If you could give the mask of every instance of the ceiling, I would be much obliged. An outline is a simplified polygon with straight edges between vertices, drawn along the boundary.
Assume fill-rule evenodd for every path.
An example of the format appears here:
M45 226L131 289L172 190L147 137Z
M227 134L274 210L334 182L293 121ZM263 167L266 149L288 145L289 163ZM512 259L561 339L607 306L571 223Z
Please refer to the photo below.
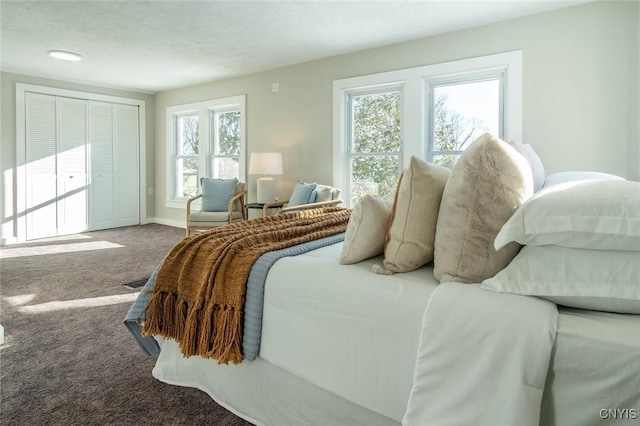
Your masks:
M471 0L385 1L327 1L323 0L289 1L180 1L12 1L2 0L0 4L1 71L153 93L160 91L239 76L312 60L425 37L578 4L585 1L506 0L494 1ZM47 52L53 49L73 51L83 56L82 62L67 62L49 57Z

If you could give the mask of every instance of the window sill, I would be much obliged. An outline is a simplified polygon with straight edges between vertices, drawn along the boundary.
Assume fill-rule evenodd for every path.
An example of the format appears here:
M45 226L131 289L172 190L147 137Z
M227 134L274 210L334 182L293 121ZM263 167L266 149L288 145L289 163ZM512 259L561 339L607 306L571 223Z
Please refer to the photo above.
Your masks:
M188 199L184 199L180 200L166 200L165 205L168 208L172 208L186 210L187 200ZM191 206L192 206L192 209L200 209L200 201L198 200L199 201L194 201Z

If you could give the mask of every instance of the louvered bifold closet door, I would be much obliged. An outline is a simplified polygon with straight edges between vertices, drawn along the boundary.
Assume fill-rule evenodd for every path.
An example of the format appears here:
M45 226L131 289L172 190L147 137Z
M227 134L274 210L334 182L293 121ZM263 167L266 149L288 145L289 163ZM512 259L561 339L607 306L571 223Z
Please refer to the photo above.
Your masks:
M58 221L58 234L62 235L86 231L88 227L87 214L87 101L78 99L58 97L58 174L58 195L57 199Z
M31 93L26 93L25 100L25 112L26 126L25 130L26 142L25 156L26 160L25 169L25 212L18 212L26 215L26 238L29 240L57 235L57 118L56 107L57 101L55 97Z
M26 92L25 102L26 122L26 161L25 168L26 190L26 236L28 240L80 232L87 230L87 162L86 149L87 127L87 101Z
M134 106L114 104L115 124L115 137L114 141L115 153L116 185L115 203L116 213L116 226L125 226L139 224L139 136L138 107Z
M114 118L113 105L108 103L89 101L89 141L91 174L89 196L91 207L89 221L91 230L107 229L116 226L114 195L115 182L114 169L114 151L113 147L114 133Z
M104 102L89 101L89 136L91 177L90 190L90 229L95 230L139 224L139 146L138 107Z

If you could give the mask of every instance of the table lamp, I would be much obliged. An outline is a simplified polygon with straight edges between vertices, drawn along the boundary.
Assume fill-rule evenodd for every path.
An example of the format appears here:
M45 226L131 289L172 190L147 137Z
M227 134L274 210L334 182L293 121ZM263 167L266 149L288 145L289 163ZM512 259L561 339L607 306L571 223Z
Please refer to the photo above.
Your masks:
M269 153L251 153L249 173L252 174L262 174L263 176L257 179L257 203L264 203L274 201L275 196L274 193L274 179L267 175L277 175L283 173L282 166L282 157L281 153L267 152Z

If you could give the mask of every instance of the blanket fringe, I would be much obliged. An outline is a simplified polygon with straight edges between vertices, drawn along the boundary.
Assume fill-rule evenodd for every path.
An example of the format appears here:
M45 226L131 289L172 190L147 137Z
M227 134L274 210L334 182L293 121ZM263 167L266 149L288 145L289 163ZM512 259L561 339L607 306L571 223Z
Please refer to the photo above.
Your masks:
M215 334L214 311L214 306L210 305L205 309L204 314L202 320L200 329L198 333L198 346L197 351L198 355L204 355L208 353L212 345L215 338Z
M164 298L163 315L164 333L170 336L176 336L176 316L174 315L176 307L176 295L170 293Z
M189 357L194 355L198 355L198 338L197 338L199 331L202 317L201 310L194 307L192 307L188 312L184 333L180 336L176 336L174 337L178 342L182 352L185 357Z
M159 335L176 340L184 356L188 357L196 355L217 359L220 364L240 363L243 358L241 350L242 344L242 325L243 315L237 304L231 303L222 305L218 304L207 306L206 309L190 308L187 302L178 300L174 294L159 292L153 296L147 307L147 312L158 311L163 315L152 314L144 325L143 335Z
M177 309L175 320L175 336L180 336L184 335L188 310L188 303L185 301L178 301L178 305L176 309Z
M146 318L142 332L143 337L144 336L164 333L162 315L159 315L164 312L165 299L169 293L163 292L156 292L151 298L146 309Z
M223 305L216 305L214 311L213 319L216 332L213 347L209 353L204 355L210 357L217 359L219 364L228 364L230 361L236 364L240 363L243 358L241 350L242 344L242 310L229 304Z

